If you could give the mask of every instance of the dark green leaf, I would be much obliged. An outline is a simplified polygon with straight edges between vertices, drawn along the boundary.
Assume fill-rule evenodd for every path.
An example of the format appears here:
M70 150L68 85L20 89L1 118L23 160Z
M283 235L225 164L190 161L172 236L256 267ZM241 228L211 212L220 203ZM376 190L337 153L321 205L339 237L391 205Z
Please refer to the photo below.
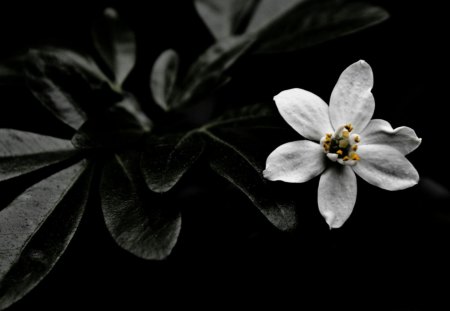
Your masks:
M220 136L211 129L204 129L203 132L208 142L209 157L210 165L214 171L225 178L244 193L273 225L282 230L291 230L295 228L296 224L296 215L294 202L287 197L279 194L262 176L263 164L248 153L244 153L241 149L234 144L228 141L225 135ZM249 140L246 144L251 146L254 141ZM259 136L258 139L263 139Z
M58 118L65 123L75 129L78 129L85 121L88 115L102 110L109 105L117 100L120 96L113 92L109 81L101 72L94 62L88 58L71 51L58 49L47 49L43 50L34 50L30 52L26 66L26 77L29 88L37 99Z
M172 96L175 85L177 79L179 58L176 52L172 50L166 50L158 58L153 66L151 74L150 85L153 97L155 101L163 110L167 111L170 109L169 105L171 96Z
M181 216L179 210L175 207L168 205L162 206L158 200L161 196L149 191L140 173L139 160L139 154L132 152L116 155L107 162L104 169L100 187L102 206L106 225L114 240L124 249L139 257L146 259L163 259L169 255L176 243L181 227Z
M247 28L246 28L245 32L256 32L283 16L287 11L291 10L302 3L313 0L275 0L277 1L269 0L260 0L258 5L254 11Z
M346 1L332 0L326 0L324 1L307 1L304 3L296 6L291 10L283 14L273 22L265 26L262 30L257 33L258 38L254 48L259 52L280 52L293 51L314 45L349 34L379 23L387 18L388 14L384 9L363 3L354 3Z
M159 137L155 136L150 137L146 142L146 151L142 154L141 163L141 167L147 184L152 191L157 192L165 192L171 189L181 178L189 168L193 165L203 152L204 144L202 137L194 132L189 132L184 134L178 134L162 136Z
M243 123L252 122L254 121L261 122L262 119L270 118L276 115L276 114L272 106L267 105L258 103L258 104L249 105L235 109L227 111L217 118L204 126L205 128L209 128L221 126L225 126L229 127L237 123L238 123L242 126Z
M92 33L94 44L99 53L111 70L115 77L115 82L121 86L135 65L136 55L136 45L134 32L121 20L117 11L112 8L108 8L104 11L103 18L94 23Z
M200 97L204 96L225 83L229 78L225 73L243 54L253 43L252 37L243 36L228 38L217 43L205 51L189 69L178 89L178 91L175 95L172 106L176 108L189 104L193 104Z
M198 13L206 25L217 41L234 35L244 28L254 8L258 4L258 0L196 0L194 3Z
M53 137L33 133L10 129L0 129L0 181L10 179L65 160L72 156L76 153L73 146L69 141Z
M20 85L24 84L23 66L23 62L24 56L20 55L11 59L6 60L0 63L0 85Z
M136 99L130 94L126 94L122 101L110 107L97 117L92 118L85 122L72 139L72 143L77 147L81 149L87 148L104 147L112 147L119 148L133 144L140 140L143 134L151 130L152 126L151 120L145 115Z
M88 189L90 174L83 174L86 167L86 162L80 162L59 172L32 186L19 196L7 207L0 211L0 309L4 309L24 296L42 280L52 268L66 248L76 230L82 216L88 195Z

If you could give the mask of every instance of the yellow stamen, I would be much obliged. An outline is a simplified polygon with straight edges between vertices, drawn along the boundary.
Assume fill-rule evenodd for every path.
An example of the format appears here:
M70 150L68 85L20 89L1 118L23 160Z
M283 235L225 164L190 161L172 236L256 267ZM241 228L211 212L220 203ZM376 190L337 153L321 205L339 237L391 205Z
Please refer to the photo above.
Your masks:
M339 149L339 150L336 151L336 154L341 155L343 154L343 151Z
M350 133L353 129L352 124L350 123L349 123L345 125L345 127Z
M341 159L344 161L348 161L350 158L347 156L345 156Z
M342 137L346 138L347 140L349 137L349 131L348 130L344 130L342 133Z
M355 136L354 139L356 143L359 143L360 141L360 137L359 136Z
M342 140L340 141L339 142L339 147L342 148L347 148L349 143L348 140Z
M353 145L352 148L353 151L357 151L358 147L358 145Z
M351 159L356 161L360 160L360 158L358 154L354 153L353 153L351 157Z

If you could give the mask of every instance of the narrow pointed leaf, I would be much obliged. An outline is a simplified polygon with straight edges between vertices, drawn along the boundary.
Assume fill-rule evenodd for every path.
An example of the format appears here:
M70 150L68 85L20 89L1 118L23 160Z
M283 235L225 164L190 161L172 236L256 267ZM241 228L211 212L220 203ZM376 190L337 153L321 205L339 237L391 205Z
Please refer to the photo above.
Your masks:
M31 91L36 98L59 119L74 129L78 129L86 120L88 115L100 111L110 104L115 102L119 97L112 91L110 83L107 77L103 75L94 62L87 57L68 50L54 49L48 49L44 50L33 50L29 55L25 70L26 80Z
M147 184L150 189L155 192L165 192L171 189L181 178L186 172L196 161L202 153L204 148L204 143L201 136L194 132L190 132L183 134L177 134L158 137L150 137L146 142L146 151L142 154L141 161L141 167Z
M227 74L227 70L249 49L253 42L251 37L244 36L228 38L217 43L204 52L189 69L186 75L181 83L177 93L174 96L172 107L177 108L190 104L194 104L197 99L207 95L215 89L224 84L229 78Z
M170 108L170 103L173 92L177 78L179 58L176 52L172 50L166 50L158 58L153 66L151 74L150 85L153 97L155 101L163 110L168 111Z
M323 1L308 1L283 14L277 19L267 25L257 33L257 42L254 48L257 52L280 52L293 51L311 46L361 30L379 23L388 18L388 14L384 9L364 3L329 0Z
M196 0L194 3L198 13L208 28L217 41L236 34L245 27L248 20L258 2L257 0Z
M179 210L169 205L161 205L159 201L160 196L149 191L140 173L139 162L139 154L134 152L116 155L108 161L104 168L100 188L102 207L107 228L118 245L140 258L149 259L163 259L169 255L176 243L181 227L181 216Z
M204 130L203 132L208 140L209 162L212 169L225 178L244 193L269 221L275 226L281 230L291 230L295 228L296 224L296 215L294 203L293 201L281 195L274 190L262 176L262 172L264 167L247 154L241 151L238 147L227 141L210 130Z
M92 30L92 34L95 47L105 62L109 67L114 75L116 83L120 85L123 83L135 65L136 57L136 45L134 32L121 20L117 11L112 8L107 8L104 12L103 17L95 23Z
M75 155L76 151L70 141L62 139L33 133L10 129L0 129L0 181L6 180L26 174L39 169L65 160Z
M32 186L19 196L7 207L0 211L0 309L2 310L21 298L37 285L49 272L65 250L77 228L83 213L88 194L88 189L90 174L85 174L86 162L80 162L59 172Z

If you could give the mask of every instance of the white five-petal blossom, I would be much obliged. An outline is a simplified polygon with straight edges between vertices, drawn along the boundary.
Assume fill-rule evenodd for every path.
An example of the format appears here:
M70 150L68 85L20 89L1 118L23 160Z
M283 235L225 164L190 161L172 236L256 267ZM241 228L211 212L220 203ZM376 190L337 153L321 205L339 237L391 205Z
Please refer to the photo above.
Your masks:
M369 183L386 190L400 190L418 184L419 174L405 156L417 148L422 141L411 128L403 127L393 129L387 121L372 118L376 106L371 90L373 86L373 75L371 67L362 59L344 70L332 92L329 107L322 99L310 92L300 89L292 89L283 91L274 97L278 110L287 123L306 139L287 143L277 148L268 156L265 169L263 173L265 178L274 181L278 180L293 183L305 182L321 174L318 191L318 207L330 228L339 228L348 219L356 202L357 184L355 173Z

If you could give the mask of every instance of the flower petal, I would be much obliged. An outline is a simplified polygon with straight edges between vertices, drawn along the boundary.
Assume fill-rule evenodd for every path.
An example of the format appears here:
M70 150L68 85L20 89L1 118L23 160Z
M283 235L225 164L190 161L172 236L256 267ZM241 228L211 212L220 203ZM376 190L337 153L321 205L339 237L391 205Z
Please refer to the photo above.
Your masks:
M394 148L386 145L363 145L358 149L358 153L361 159L357 165L353 167L354 171L362 178L369 183L386 190L401 190L416 185L420 179L417 171L401 152Z
M375 102L371 90L373 86L373 75L371 67L365 61L360 60L344 70L332 92L330 100L330 117L332 125L337 128L348 123L352 124L356 132L361 132L366 127L373 115L375 107Z
M366 128L361 134L362 139L360 145L381 144L386 144L398 150L404 155L406 155L415 150L421 143L422 139L418 138L414 130L408 127L399 127L394 130L391 125L387 121L379 119L374 119L369 122Z
M300 183L305 182L320 174L326 168L326 157L321 146L319 144L306 140L299 141L295 141L284 144L275 149L268 157L266 163L266 168L263 173L265 178L273 181L278 180L293 183Z
M341 227L351 214L356 201L357 191L357 183L355 174L350 166L334 165L328 168L322 175L320 179L318 191L318 201L319 211L325 219L330 228L337 228Z
M320 98L316 95L303 89L291 89L283 91L274 97L277 107L281 115L289 125L295 129L299 134L308 139L318 141L327 133L331 133L334 132L329 119L328 108L327 104Z

